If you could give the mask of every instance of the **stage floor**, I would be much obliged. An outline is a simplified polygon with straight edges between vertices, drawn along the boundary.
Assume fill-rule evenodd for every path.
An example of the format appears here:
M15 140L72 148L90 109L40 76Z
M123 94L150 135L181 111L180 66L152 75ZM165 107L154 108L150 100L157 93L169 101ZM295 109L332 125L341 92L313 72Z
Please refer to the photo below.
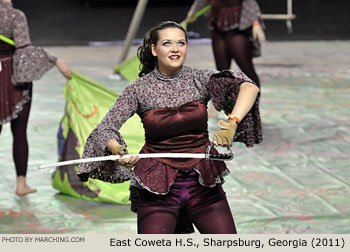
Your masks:
M236 157L228 163L231 173L226 179L224 186L239 233L244 234L265 233L269 234L290 233L350 233L350 67L350 41L301 41L297 42L267 42L263 47L263 56L254 60L262 83L261 112L264 141L258 146L249 149L238 143L233 148ZM15 196L15 171L12 159L12 138L9 124L4 125L0 139L0 192L0 233L71 233L136 234L136 215L129 211L129 206L95 203L63 195L51 187L52 169L38 170L39 165L57 161L57 150L56 135L59 122L63 114L65 102L62 90L66 82L57 70L53 68L41 80L34 83L33 101L28 130L30 150L28 178L29 184L38 189L37 193L24 197ZM48 51L66 60L72 68L116 91L119 92L129 83L124 80L114 80L109 77L117 63L122 48L118 46L104 47L46 47ZM186 65L215 68L213 57L210 45L191 45ZM215 120L209 120L210 135L217 129ZM133 46L130 56L136 51Z

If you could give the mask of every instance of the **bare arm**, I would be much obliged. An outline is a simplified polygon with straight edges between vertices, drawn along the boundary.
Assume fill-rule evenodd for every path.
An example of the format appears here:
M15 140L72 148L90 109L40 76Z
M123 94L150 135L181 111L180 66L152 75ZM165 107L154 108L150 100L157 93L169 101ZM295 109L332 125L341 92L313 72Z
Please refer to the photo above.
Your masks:
M253 105L255 101L259 91L259 88L255 85L251 83L247 82L243 82L245 83L242 83L240 89L237 99L236 103L231 113L231 115L236 117L240 120L242 120L247 113L249 112Z
M254 104L258 94L259 90L257 86L253 84L248 82L241 83L241 85L236 102L231 113L227 122L221 120L217 123L221 129L215 133L213 137L213 141L214 145L218 146L222 146L231 147L233 140L237 127L240 122L250 110Z

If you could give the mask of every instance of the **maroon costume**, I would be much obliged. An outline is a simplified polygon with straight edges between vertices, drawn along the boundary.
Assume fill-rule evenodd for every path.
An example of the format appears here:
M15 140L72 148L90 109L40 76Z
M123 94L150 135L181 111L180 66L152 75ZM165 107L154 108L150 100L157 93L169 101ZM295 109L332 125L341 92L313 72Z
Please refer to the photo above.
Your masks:
M204 153L209 143L207 124L207 103L211 99L215 107L228 113L232 111L242 82L253 82L241 72L235 71L219 71L183 66L181 70L176 76L168 77L163 75L156 69L152 72L138 79L125 88L103 120L93 131L88 138L84 149L83 158L100 156L110 154L106 148L108 141L113 138L122 144L126 144L118 131L125 121L136 112L141 118L144 126L146 142L140 153L168 152L189 153ZM198 206L204 202L194 203L197 188L192 186L193 178L197 181L199 187L208 188L207 197L204 191L198 194L198 198L213 197L213 202L225 198L221 185L224 181L222 176L226 176L229 172L224 162L201 159L172 159L154 158L152 159L140 159L133 171L112 161L85 163L80 164L77 174L82 181L86 181L89 177L115 183L131 180L133 210L136 210L138 203L144 206L154 201L156 206L167 206L171 208L183 208L183 204L179 202L177 188L182 188L183 192L190 193L185 205L192 203ZM235 139L244 143L250 147L262 141L261 126L257 99L253 107L239 125ZM182 182L186 173L191 179L187 184ZM144 200L147 195L153 195L148 203ZM170 196L162 200L158 196L162 195ZM211 152L215 153L217 151L212 147ZM180 215L179 219L185 216Z
M260 56L260 45L252 36L252 23L255 21L262 23L260 8L255 0L195 0L191 8L190 12L194 13L210 3L211 7L209 17L209 25L212 32L212 45L217 69L219 70L230 69L232 59L234 59L242 71L250 78L259 85L259 79L257 74L256 74L252 60L253 57Z

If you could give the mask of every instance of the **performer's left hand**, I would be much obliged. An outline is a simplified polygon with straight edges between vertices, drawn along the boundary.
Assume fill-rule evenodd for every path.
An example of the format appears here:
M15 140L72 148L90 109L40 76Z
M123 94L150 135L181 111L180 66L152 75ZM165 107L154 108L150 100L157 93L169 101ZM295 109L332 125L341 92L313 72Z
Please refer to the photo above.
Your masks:
M252 34L254 39L258 40L261 45L266 39L265 34L261 26L262 25L253 25L252 30Z
M120 159L117 160L117 161L119 164L129 168L131 168L136 165L137 161L139 160L139 156L137 155L133 155L128 158Z
M222 120L219 120L218 125L221 129L214 134L213 139L213 144L216 146L225 146L229 149L232 145L233 140L237 127L235 120L229 120L226 122Z
M63 59L59 58L58 58L56 62L56 65L58 69L66 79L70 79L72 78L72 74L70 69L68 65Z

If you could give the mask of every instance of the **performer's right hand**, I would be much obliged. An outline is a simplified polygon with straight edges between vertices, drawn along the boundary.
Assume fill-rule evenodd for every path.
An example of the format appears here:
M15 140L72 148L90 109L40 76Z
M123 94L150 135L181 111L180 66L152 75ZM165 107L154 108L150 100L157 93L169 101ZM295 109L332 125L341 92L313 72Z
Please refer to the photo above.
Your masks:
M118 144L120 143L114 143L114 145L111 149L112 155L123 155L127 154L127 151L125 146L123 145Z

